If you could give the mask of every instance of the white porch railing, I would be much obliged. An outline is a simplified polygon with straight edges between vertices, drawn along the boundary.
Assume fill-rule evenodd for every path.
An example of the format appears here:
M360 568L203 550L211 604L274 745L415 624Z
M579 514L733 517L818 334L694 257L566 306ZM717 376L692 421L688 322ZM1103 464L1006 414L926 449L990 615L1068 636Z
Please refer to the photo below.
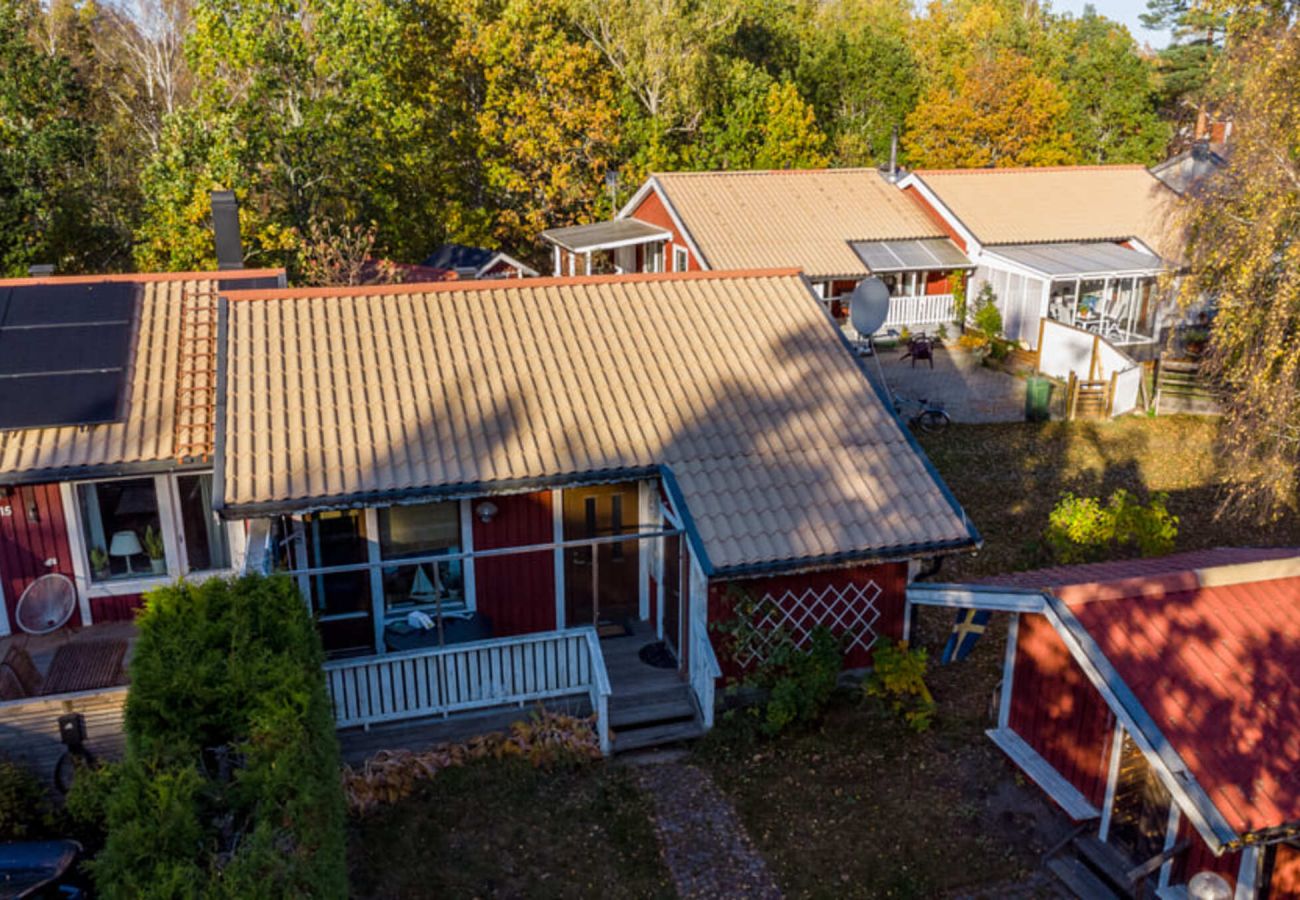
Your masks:
M955 317L952 294L937 294L890 297L889 311L882 329L906 327L913 330L918 326L934 326L952 323Z
M569 630L531 634L456 645L329 662L323 667L338 729L437 716L446 716L452 713L587 694L595 714L602 753L609 753L608 700L612 690L594 627Z
M940 324L949 325L955 321L954 303L952 294L939 294L937 295L916 295L891 297L888 314L878 334L882 334L891 329L900 330L905 327L912 331L927 328L937 328ZM846 334L851 340L859 340L863 338L847 321L843 327Z
M690 682L702 715L704 728L710 729L714 726L715 695L716 680L723 675L706 629L696 631L693 639L691 651Z

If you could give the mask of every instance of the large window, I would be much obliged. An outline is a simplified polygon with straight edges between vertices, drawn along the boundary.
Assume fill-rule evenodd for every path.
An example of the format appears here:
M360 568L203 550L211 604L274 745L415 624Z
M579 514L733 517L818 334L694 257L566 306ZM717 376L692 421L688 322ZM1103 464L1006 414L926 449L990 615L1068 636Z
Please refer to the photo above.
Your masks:
M421 557L459 554L462 550L459 503L449 502L390 507L378 510L380 556L385 563ZM447 609L465 606L462 560L455 559L406 565L385 565L382 570L385 608L390 613L402 613L416 608L429 607Z
M138 478L80 484L77 491L88 564L92 580L98 582L162 575L167 571L155 483L153 477Z

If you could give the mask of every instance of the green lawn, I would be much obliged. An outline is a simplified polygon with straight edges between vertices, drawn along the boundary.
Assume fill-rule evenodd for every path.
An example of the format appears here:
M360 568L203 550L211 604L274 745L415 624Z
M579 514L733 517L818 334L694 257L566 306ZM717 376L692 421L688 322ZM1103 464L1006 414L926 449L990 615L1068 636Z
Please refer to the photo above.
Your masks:
M1181 521L1176 550L1186 550L1220 546L1300 545L1300 521L1293 515L1268 524L1237 515L1220 515L1222 477L1216 447L1217 420L1209 417L1128 417L1109 422L1055 422L1041 425L1019 424L954 426L941 435L919 435L928 454L983 535L986 544L977 556L949 560L940 578L948 581L1050 564L1039 542L1050 511L1064 491L1107 497L1114 489L1124 487L1142 496L1159 491L1169 494L1169 508Z
M625 769L603 763L539 770L521 761L489 762L444 770L412 796L367 818L354 820L349 842L352 896L381 898L444 897L665 897L673 894L650 818L650 806Z

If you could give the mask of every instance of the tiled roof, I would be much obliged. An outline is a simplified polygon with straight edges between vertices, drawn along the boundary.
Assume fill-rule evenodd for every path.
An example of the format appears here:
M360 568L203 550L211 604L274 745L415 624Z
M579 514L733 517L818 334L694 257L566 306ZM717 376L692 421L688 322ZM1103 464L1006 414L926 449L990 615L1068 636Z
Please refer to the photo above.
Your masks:
M671 469L714 570L828 557L900 558L921 547L973 545L973 530L845 348L803 280L790 270L503 281L329 291L291 291L232 294L227 304L227 408L224 420L223 498L230 515L330 505L392 493L475 493L661 466Z
M653 176L711 267L718 270L783 266L798 267L811 277L863 277L869 270L847 242L893 240L946 236L917 204L874 169L858 169L661 173Z
M1198 551L1163 558L1048 569L997 580L1003 584L1050 589L1066 604L1184 762L1220 813L1238 834L1300 820L1300 548L1244 549Z
M1181 259L1180 243L1169 220L1177 195L1142 166L1114 165L1031 168L944 170L921 170L915 173L981 243L989 245L1062 242L1121 241L1137 238L1168 261Z
M283 269L212 273L188 273L81 276L2 280L0 286L8 287L33 284L123 281L141 283L142 290L125 418L119 422L85 427L60 427L0 431L0 482L58 475L62 471L115 466L144 465L172 460L175 455L174 439L178 357L180 350L180 310L183 293L216 291L217 279L282 278Z

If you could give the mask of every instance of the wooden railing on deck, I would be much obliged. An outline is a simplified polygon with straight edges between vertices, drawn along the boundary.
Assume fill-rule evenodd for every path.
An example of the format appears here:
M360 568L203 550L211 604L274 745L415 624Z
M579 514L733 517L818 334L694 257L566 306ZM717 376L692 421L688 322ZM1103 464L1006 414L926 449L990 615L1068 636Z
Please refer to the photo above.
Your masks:
M702 715L704 727L711 730L714 723L715 699L715 685L722 672L706 629L696 629L690 656L691 663L690 682Z
M595 711L602 751L609 753L608 704L611 688L595 629L587 627L570 630L521 635L505 638L329 662L323 666L339 729L444 715L459 712L587 694Z

